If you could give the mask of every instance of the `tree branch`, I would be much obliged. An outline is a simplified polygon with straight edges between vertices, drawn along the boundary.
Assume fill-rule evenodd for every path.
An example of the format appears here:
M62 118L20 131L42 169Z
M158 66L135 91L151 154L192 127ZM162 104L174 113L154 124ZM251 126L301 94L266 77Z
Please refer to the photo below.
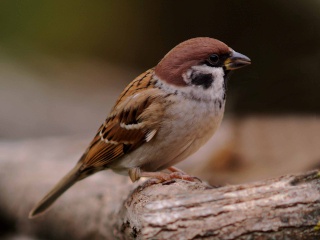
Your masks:
M303 175L287 176L255 183L210 189L203 184L180 181L174 181L170 183L153 185L146 187L141 186L134 190L129 196L122 208L117 223L117 228L120 235L124 234L127 237L142 239L200 239L204 238L217 239L286 239L319 239L320 235L316 226L320 218L320 175L316 170Z

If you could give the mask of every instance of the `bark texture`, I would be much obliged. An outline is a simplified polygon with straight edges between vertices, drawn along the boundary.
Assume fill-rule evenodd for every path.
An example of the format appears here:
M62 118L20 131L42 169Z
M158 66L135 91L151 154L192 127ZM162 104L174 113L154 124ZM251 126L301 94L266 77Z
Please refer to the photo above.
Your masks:
M259 182L214 188L203 183L174 180L160 184L153 184L149 181L131 184L129 179L115 174L110 171L99 173L77 184L62 196L48 213L34 220L29 220L27 216L30 209L75 163L79 156L74 154L85 148L86 143L72 138L52 138L38 141L4 142L0 143L0 239L5 231L41 239L200 239L320 239L320 174L317 170L298 175L290 175Z
M148 239L320 239L320 233L317 225L320 218L320 176L317 170L301 175L287 176L256 183L216 188L211 188L203 184L180 181L173 181L169 183L153 185L147 187L141 186L133 191L125 202L119 216L117 226L120 235L127 238Z

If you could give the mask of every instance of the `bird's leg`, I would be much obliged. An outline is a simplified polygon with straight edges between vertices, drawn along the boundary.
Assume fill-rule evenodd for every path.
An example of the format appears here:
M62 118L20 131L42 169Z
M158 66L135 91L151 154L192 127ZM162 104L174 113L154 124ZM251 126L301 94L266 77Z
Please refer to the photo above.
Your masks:
M190 176L182 171L174 167L169 167L171 168L167 168L172 172L170 174L162 172L144 172L139 169L141 168L133 168L128 171L131 180L134 182L138 180L142 177L153 178L158 180L157 182L159 183L175 179L180 179L193 182L197 180L201 182L200 178Z
M185 175L187 175L187 173L180 169L176 167L172 166L167 168L170 172L174 173L172 172L179 172Z
M140 170L141 172L140 168L133 168L128 170L128 174L132 182L138 181L140 178Z
M167 169L172 172L170 175L172 178L177 178L189 181L193 181L198 180L199 182L203 182L197 177L195 177L191 176L182 170L176 167L172 166L167 168Z
M140 170L142 169L138 168L133 168L128 171L130 179L134 182L140 179L141 177L154 178L159 180L159 182L163 182L171 179L169 174L162 172L145 172Z
M194 177L187 174L184 174L180 172L176 171L177 172L173 172L169 174L170 178L173 179L180 179L193 182L197 181L202 182L198 177Z

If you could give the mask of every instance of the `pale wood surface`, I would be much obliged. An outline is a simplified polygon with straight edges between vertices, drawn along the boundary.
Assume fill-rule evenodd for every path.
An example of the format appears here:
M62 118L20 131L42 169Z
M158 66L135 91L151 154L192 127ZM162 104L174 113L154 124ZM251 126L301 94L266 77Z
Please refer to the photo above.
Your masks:
M153 185L146 188L139 187L129 196L123 207L118 220L118 230L127 237L142 239L271 239L320 239L320 232L314 229L320 219L320 179L317 171L313 171L306 174L293 176L286 176L261 182L210 189L203 184L180 181L175 181L169 184L164 184Z

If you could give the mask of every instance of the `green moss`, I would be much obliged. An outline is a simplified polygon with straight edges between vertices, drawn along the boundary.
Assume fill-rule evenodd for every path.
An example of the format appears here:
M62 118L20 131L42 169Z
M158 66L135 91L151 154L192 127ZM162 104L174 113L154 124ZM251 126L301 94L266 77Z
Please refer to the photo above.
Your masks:
M291 185L296 185L304 183L309 182L316 180L317 180L317 182L320 177L320 171L312 171L310 172L309 172L305 174L298 176L297 176L291 181Z
M313 228L315 231L319 231L320 229L320 221L318 221L317 225Z

